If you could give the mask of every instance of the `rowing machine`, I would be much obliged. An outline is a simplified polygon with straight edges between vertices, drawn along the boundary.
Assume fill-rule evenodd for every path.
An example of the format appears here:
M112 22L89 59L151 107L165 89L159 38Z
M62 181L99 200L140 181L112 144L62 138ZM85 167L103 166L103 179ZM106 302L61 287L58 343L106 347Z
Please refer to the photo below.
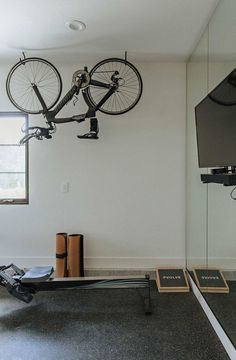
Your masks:
M40 267L35 267L26 272L13 264L6 266L0 266L0 285L6 288L11 295L27 303L31 302L33 298L33 295L40 291L52 291L68 289L117 289L132 288L137 289L141 288L146 289L146 293L143 298L145 309L145 314L151 314L150 283L149 275L145 275L144 277L137 276L117 277L89 277L53 278L53 274L54 270L52 266Z

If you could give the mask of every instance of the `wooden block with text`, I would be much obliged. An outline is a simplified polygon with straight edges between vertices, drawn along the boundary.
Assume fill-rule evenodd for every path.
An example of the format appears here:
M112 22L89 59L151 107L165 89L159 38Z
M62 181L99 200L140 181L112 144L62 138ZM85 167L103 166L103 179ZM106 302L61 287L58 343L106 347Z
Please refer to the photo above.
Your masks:
M196 282L198 287L201 292L216 293L229 293L229 288L227 284L223 274L219 269L195 268L193 271L195 279Z
M159 293L160 292L172 293L175 292L189 292L189 285L185 269L181 268L157 268L156 270L156 274L157 278L156 281Z

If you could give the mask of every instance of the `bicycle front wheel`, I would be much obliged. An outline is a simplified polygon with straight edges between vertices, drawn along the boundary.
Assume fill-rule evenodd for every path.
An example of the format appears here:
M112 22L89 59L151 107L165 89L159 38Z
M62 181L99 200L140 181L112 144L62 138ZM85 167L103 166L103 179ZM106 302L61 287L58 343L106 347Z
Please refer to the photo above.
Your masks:
M27 58L16 63L8 74L6 82L6 89L9 99L16 108L24 112L31 114L38 114L42 112L42 107L34 90L32 85L36 85L49 111L52 107L56 104L60 97L62 89L62 83L60 75L57 69L49 61L39 58Z
M116 78L118 79L118 88L104 104L98 109L104 113L114 115L124 114L133 108L138 102L142 94L143 85L141 77L134 65L122 59L116 58L111 58L99 62L90 72L90 76L92 80L96 80L108 84L112 85L114 72L117 72ZM102 88L91 85L83 91L85 100L89 106L96 106L108 91L107 88Z

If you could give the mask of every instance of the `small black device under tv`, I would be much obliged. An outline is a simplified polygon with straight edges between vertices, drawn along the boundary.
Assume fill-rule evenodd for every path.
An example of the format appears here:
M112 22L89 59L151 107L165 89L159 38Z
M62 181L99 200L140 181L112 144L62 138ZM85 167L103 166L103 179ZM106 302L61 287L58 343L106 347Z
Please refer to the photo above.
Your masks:
M200 168L216 168L211 170L211 174L201 174L201 180L205 183L219 183L227 186L236 185L236 67L226 78L203 99L195 108L196 129L197 135L198 159Z

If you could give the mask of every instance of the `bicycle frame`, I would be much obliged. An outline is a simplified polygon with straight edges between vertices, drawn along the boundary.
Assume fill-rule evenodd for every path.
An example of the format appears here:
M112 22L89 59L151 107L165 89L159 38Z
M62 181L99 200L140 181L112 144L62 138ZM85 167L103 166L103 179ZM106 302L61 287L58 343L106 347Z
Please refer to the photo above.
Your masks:
M46 117L48 127L41 127L35 126L26 128L24 132L28 132L21 140L19 144L23 144L31 138L36 137L37 139L41 139L44 137L48 139L52 138L51 134L55 129L55 124L59 124L77 121L79 123L84 121L88 118L90 118L90 132L86 134L76 136L79 138L83 138L98 139L98 130L97 119L95 118L96 112L112 95L116 91L119 86L117 81L113 77L113 83L111 84L104 83L100 81L94 80L91 79L88 72L86 66L83 71L79 70L74 74L79 73L80 75L74 82L74 84L55 107L54 109L49 111L43 98L36 84L32 84L32 87L42 107L41 113ZM71 101L74 95L78 95L81 89L91 85L95 86L108 89L107 93L103 96L99 103L95 105L90 104L86 113L81 114L73 116L66 118L56 118L56 116L69 101ZM112 76L115 76L119 73L116 70ZM34 133L28 133L29 129L30 130L34 130ZM83 96L85 99L85 95L83 92Z
M90 132L86 134L77 136L79 139L83 138L98 139L98 128L97 119L95 118L96 112L112 95L116 91L119 86L113 77L113 83L111 84L104 83L100 81L90 79L86 66L82 71L78 70L75 74L79 72L81 76L74 81L74 84L55 107L54 109L49 111L43 98L36 84L32 84L32 87L42 107L41 113L46 117L48 127L41 127L35 126L26 128L24 132L28 132L21 140L19 144L23 144L31 138L34 137L41 140L44 137L48 139L52 138L51 134L55 129L55 124L59 124L77 121L79 123L85 121L86 118L90 118ZM74 95L78 95L81 89L91 85L108 89L107 93L105 94L97 105L90 104L86 113L73 116L66 118L56 118L56 116L69 101L71 101ZM119 73L115 70L113 76L117 75ZM34 130L34 133L28 133L29 129L30 130ZM83 92L83 96L85 99L85 95Z
M77 84L72 86L71 88L60 101L53 110L49 111L48 110L43 98L42 97L38 88L36 85L33 85L33 89L39 101L42 106L42 113L46 118L49 125L53 130L52 123L58 124L76 121L80 123L87 118L91 118L95 116L96 112L110 97L118 88L118 84L113 83L112 85L108 84L98 81L90 79L89 85L88 86L92 85L108 89L108 91L96 106L91 105L86 113L77 115L71 117L65 118L56 118L56 116L69 101L71 101L74 95L78 95L82 87L85 80L83 76L77 81Z

